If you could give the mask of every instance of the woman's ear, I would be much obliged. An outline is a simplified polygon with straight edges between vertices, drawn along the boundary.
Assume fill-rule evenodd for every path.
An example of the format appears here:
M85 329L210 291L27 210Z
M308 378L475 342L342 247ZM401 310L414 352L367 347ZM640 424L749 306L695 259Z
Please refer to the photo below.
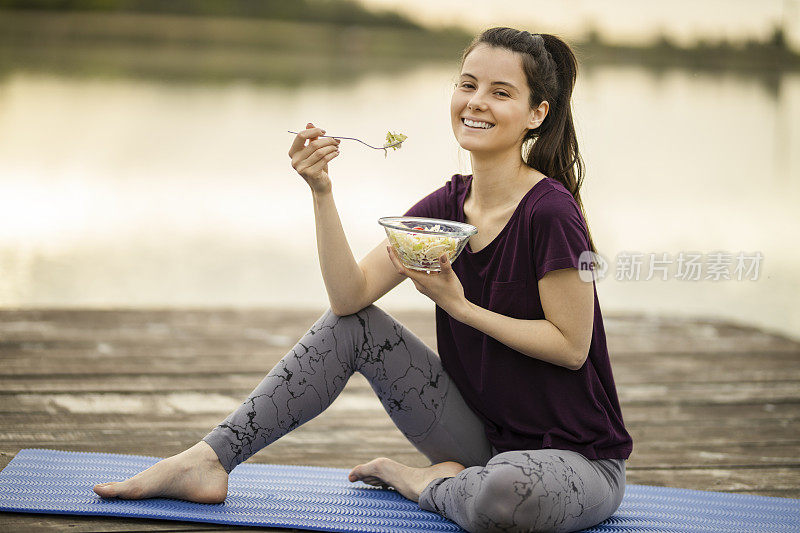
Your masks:
M546 100L541 102L539 106L534 110L532 111L529 122L528 129L534 129L539 127L542 123L546 117L549 110L549 104Z

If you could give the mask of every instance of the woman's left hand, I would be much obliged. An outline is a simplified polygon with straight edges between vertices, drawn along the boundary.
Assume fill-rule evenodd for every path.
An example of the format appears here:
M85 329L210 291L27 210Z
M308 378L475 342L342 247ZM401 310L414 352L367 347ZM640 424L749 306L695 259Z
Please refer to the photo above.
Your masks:
M465 296L463 287L453 269L445 253L440 259L441 271L428 273L407 268L402 262L393 247L387 245L387 250L397 272L411 279L418 291L428 297L452 317L459 321L470 304Z

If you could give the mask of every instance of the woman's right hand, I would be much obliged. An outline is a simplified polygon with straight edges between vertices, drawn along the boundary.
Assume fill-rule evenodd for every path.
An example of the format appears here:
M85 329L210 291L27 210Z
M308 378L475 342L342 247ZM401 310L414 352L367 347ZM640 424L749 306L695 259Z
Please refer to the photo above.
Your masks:
M293 167L307 183L315 193L331 192L331 183L328 173L328 162L339 155L338 147L341 140L332 138L319 138L326 132L320 128L316 128L312 123L308 123L306 129L297 134L289 151Z

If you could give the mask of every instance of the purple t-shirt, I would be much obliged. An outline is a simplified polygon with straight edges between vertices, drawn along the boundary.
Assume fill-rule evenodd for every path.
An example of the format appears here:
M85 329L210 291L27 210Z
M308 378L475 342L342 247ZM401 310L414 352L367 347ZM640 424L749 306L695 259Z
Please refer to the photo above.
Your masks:
M478 330L453 319L436 305L437 346L444 367L471 408L483 421L487 438L499 452L548 448L572 450L590 459L627 459L633 450L632 438L625 428L610 364L602 318L595 286L593 332L587 360L579 370L573 370L522 354ZM556 179L544 178L533 186L522 199L507 224L493 241L475 253L467 245L452 266L464 288L466 298L474 304L503 315L523 319L545 319L537 284L547 271L579 267L580 253L589 249L587 229L579 208L571 193ZM416 203L404 215L437 218L465 222L463 206L473 178L456 174L443 186Z

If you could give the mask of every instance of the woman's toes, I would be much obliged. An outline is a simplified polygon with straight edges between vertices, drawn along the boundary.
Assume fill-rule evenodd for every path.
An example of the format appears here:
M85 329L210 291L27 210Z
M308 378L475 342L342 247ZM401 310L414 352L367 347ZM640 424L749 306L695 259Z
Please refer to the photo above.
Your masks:
M376 478L380 479L382 474L381 467L385 458L377 458L365 464L358 465L351 470L348 479L352 482L360 480L374 485Z
M357 469L358 469L360 465L358 465L352 469L348 476L348 480L352 482L354 482L361 478L358 476Z
M93 491L102 497L108 498L109 497L116 497L118 492L118 486L121 484L118 482L109 482L105 483L94 485Z
M351 482L353 482L364 479L364 477L370 475L366 470L366 464L358 465L352 469L348 477Z
M140 484L134 480L128 480L121 482L111 482L102 486L95 486L95 492L104 498L115 497L125 499L137 499L142 497L144 492Z
M97 484L93 486L93 491L97 494L102 497L108 497L109 495L109 489L108 489L106 484Z

